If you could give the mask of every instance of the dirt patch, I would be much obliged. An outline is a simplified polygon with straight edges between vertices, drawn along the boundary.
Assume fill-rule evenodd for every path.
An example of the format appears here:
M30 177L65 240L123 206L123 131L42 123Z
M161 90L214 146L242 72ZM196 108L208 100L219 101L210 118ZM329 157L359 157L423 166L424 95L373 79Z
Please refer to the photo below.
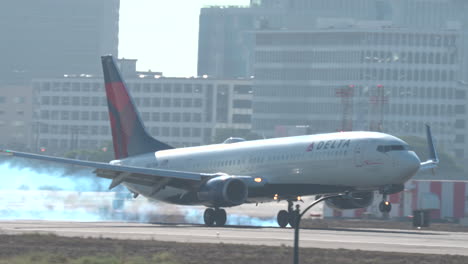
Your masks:
M251 264L292 263L292 248L286 246L276 247L220 244L181 243L152 241L100 239L68 238L51 235L0 235L0 260L29 254L40 253L54 254L73 259L88 256L117 256L121 259L128 257L142 257L149 261L157 254L165 253L171 255L180 263L236 263ZM468 263L468 257L464 256L411 254L407 253L395 253L337 249L325 249L301 248L301 263L374 263L393 264L416 263L420 264L431 263L446 263L463 264Z

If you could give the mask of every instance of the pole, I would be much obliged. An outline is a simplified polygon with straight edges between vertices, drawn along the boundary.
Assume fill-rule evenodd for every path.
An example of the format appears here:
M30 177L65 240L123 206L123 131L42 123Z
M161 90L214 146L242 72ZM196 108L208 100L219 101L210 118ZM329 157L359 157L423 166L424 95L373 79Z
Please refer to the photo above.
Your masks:
M296 209L294 211L296 215L296 223L294 227L295 228L294 237L294 244L293 259L293 263L295 264L299 264L299 228L301 219L304 214L310 209L317 204L325 200L333 198L340 197L344 196L349 194L339 194L335 195L325 196L316 200L310 205L301 213L299 207L299 205L296 205Z
M298 264L299 262L299 228L301 217L299 209L299 204L298 206L297 204L296 209L294 212L296 215L296 220L294 236L294 258L293 262L294 264Z

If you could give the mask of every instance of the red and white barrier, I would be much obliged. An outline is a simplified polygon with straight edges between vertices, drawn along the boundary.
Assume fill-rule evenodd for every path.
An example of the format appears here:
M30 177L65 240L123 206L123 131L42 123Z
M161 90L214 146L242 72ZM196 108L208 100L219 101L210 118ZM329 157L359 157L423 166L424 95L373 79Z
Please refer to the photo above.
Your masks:
M413 210L428 209L432 209L431 215L433 219L445 219L450 218L459 219L468 216L468 181L445 181L423 180L413 180L405 183L405 190L397 194L390 195L389 199L392 204L392 210L389 217L403 217L412 216ZM334 217L357 218L363 217L367 214L375 216L380 216L381 214L378 209L378 205L382 200L381 195L376 194L373 204L366 209L346 210L341 211L332 209L325 205L323 207L324 213L324 217Z

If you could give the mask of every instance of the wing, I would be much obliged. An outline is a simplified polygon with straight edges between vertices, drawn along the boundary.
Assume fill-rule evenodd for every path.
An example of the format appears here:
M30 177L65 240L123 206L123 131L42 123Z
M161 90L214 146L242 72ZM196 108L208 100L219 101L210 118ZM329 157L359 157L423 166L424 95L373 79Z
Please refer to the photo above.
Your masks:
M105 163L79 160L47 156L8 150L0 150L0 154L17 157L54 162L71 165L93 168L96 176L113 180L109 187L110 190L123 182L125 182L153 187L153 193L157 192L165 186L168 185L189 190L194 188L200 185L204 179L213 177L217 175L211 174L199 173L156 169L140 167L117 165Z

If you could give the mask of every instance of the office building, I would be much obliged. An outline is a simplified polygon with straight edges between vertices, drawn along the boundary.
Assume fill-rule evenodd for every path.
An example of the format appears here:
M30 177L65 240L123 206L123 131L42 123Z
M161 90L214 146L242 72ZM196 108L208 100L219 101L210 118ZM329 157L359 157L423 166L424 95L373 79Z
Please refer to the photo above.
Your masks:
M250 80L222 80L203 78L165 78L150 72L145 74L140 72L138 78L127 78L127 84L142 119L149 133L160 140L176 147L184 147L215 143L221 143L213 141L218 129L231 129L247 131L251 131L251 114L252 86ZM76 149L98 149L111 141L111 135L104 86L102 78L80 76L67 76L67 77L47 79L37 79L33 81L36 101L34 108L35 117L32 123L39 127L33 136L35 149L46 148L49 154L57 154Z
M277 126L309 126L309 133L318 133L338 131L342 130L343 102L340 94L343 87L353 87L350 110L354 123L352 130L377 130L400 136L424 136L424 123L432 124L433 130L438 140L438 146L460 158L465 157L466 141L466 90L461 88L459 84L460 63L458 43L461 37L459 31L418 31L395 29L385 24L380 28L357 28L298 31L287 30L281 31L258 31L256 35L254 96L253 101L253 128L256 133L274 137Z
M40 78L55 77L73 73L84 74L95 74L100 72L99 63L99 57L103 54L111 54L118 55L118 46L119 0L70 0L66 1L52 0L37 1L33 0L16 0L14 1L3 1L0 11L0 35L2 40L0 44L0 83L27 83L33 78Z

